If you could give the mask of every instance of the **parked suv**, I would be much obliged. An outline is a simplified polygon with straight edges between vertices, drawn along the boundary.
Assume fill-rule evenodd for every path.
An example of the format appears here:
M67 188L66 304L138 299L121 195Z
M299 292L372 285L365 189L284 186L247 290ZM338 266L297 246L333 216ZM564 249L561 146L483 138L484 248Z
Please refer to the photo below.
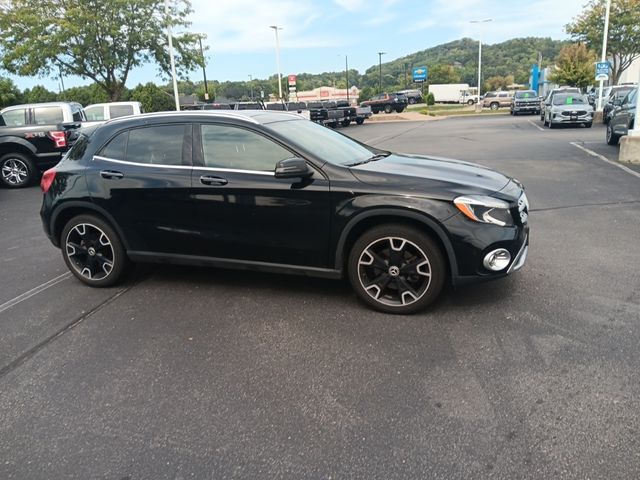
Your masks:
M400 113L405 109L408 103L407 97L405 95L397 93L383 93L376 95L367 101L361 102L362 107L370 106L373 113L376 114L383 110L386 113L392 113L393 111Z
M172 263L270 271L333 278L348 277L355 292L365 304L382 311L399 314L416 312L435 300L446 282L456 284L505 276L523 267L527 255L529 234L527 197L520 182L485 167L465 162L424 156L396 154L368 146L288 112L264 111L174 112L122 118L85 131L62 162L44 174L41 183L44 194L41 214L44 230L54 245L60 248L69 270L81 281L96 288L112 285L122 278L129 261Z
M489 108L492 110L496 110L502 107L510 107L512 98L513 96L512 92L504 91L496 91L492 92L487 92L484 96L482 104L484 108Z
M516 91L512 99L510 107L510 113L513 115L517 115L521 113L525 113L540 114L540 98L535 90L526 90L522 91Z
M603 112L602 120L604 124L607 124L613 114L615 107L620 106L622 102L628 93L636 87L633 85L620 85L611 87L610 91L608 96L604 97Z
M405 95L409 104L415 104L423 102L423 96L421 90L415 89L408 90L402 90L395 93Z
M637 102L636 97L638 94L638 87L629 92L623 100L620 106L615 109L607 126L606 135L606 140L609 145L617 145L621 136L628 135L628 131L634 128Z
M74 141L77 131L86 117L80 104L67 102L51 102L53 103L27 104L8 107L0 111L0 183L9 188L19 188L30 185L40 172L56 164Z
M553 101L553 97L557 94L563 93L572 94L581 94L580 89L575 87L562 87L553 89L547 93L547 95L544 99L540 101L540 120L547 126L546 117L546 109L551 107Z

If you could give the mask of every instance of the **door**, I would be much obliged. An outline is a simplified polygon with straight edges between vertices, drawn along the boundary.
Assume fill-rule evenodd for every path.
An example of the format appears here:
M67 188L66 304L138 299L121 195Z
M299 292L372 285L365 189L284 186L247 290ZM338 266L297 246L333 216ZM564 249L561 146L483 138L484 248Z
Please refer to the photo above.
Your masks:
M274 176L275 166L278 161L296 156L294 152L260 132L237 126L209 123L196 127L194 151L193 183L198 203L198 222L201 227L201 252L206 256L239 260L327 268L328 262L330 205L328 180L317 169L309 179L279 179Z
M153 125L125 130L116 135L92 160L92 173L86 176L94 201L112 215L129 243L129 249L138 252L169 254L174 253L188 253L192 237L197 234L193 226L194 219L191 196L191 156L192 126L189 122Z

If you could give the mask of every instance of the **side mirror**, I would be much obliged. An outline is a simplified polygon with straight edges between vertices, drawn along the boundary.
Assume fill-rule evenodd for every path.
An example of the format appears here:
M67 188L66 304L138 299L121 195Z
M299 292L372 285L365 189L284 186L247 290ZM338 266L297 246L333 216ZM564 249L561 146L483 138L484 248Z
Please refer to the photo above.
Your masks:
M295 157L279 161L276 165L275 174L275 178L305 178L311 176L313 172L305 160L301 158Z

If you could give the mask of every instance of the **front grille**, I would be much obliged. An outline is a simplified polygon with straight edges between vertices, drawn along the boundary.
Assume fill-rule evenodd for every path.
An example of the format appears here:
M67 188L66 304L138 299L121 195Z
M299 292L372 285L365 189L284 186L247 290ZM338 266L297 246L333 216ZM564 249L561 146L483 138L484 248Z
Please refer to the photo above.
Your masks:
M577 111L564 111L560 114L563 116L569 117L572 116L582 116L587 114L587 111L581 110Z

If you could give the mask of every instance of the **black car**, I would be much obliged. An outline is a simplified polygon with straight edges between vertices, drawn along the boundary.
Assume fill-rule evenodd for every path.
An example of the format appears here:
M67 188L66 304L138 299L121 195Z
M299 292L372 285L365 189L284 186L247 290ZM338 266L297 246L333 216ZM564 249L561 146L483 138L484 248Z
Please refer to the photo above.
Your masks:
M637 103L638 88L633 88L624 98L619 106L614 111L607 126L606 135L606 140L609 145L618 145L620 137L627 135L630 129L634 129Z
M45 173L41 183L44 194L41 215L46 234L61 253L72 274L88 285L99 287L115 284L122 276L129 262L163 262L272 271L335 278L347 275L358 296L370 306L390 313L411 313L433 302L447 281L457 285L470 281L502 277L522 267L528 253L528 202L521 183L482 166L454 160L393 153L366 146L332 130L287 112L253 111L154 113L114 120L84 133L60 164Z
M608 124L614 112L615 108L621 105L624 99L630 91L634 89L634 86L630 85L623 85L611 87L611 91L608 97L605 98L603 106L603 113L602 120L604 124Z

